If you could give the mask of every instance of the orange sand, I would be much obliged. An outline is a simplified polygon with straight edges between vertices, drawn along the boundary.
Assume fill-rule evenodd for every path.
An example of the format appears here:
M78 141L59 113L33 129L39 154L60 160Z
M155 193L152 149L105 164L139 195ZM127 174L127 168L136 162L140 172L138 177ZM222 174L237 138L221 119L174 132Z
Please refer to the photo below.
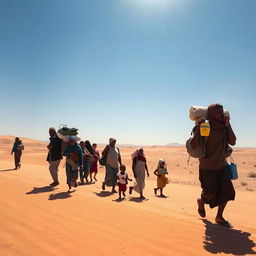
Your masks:
M256 228L255 221L256 199L256 179L247 177L248 172L256 172L256 149L237 149L234 156L239 166L240 179L234 183L237 190L237 200L229 203L226 213L226 218L232 222L234 229L230 230L213 224L216 209L207 211L207 219L203 220L198 217L196 199L200 193L200 188L198 184L196 160L192 160L191 165L187 166L187 155L183 147L149 147L145 148L151 175L146 181L145 195L148 199L142 202L136 198L136 194L120 202L116 201L117 195L101 191L101 183L104 176L104 169L100 168L97 183L78 187L74 193L68 195L65 180L64 160L61 164L60 173L61 185L54 189L47 186L51 181L46 160L46 143L23 139L26 148L22 160L22 167L20 171L12 171L13 160L9 153L14 137L6 136L0 136L0 186L1 190L0 199L0 252L0 256L15 255L37 256L44 255L123 255L144 255L148 256L177 255L187 255L204 256L213 254L226 255L246 255L255 254ZM153 197L153 188L157 180L152 174L159 158L167 158L170 175L172 182L165 190L166 199ZM129 173L131 164L130 155L134 148L121 148L121 152Z

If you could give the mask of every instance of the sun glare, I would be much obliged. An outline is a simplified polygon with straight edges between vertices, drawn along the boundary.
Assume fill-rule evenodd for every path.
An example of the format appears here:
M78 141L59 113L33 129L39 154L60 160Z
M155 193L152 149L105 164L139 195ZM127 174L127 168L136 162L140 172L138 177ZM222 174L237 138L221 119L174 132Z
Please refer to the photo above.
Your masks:
M171 7L177 7L183 4L185 0L124 0L125 3L136 8L138 8L144 10L153 10L151 11L157 10L161 10L167 8L169 9Z

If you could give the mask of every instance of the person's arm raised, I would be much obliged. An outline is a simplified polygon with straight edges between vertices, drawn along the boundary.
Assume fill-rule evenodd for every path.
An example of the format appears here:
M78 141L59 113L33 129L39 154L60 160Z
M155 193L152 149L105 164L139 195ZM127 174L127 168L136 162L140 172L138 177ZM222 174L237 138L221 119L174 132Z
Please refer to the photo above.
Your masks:
M231 146L234 146L236 143L236 136L229 122L228 122L227 126L228 136L228 141Z

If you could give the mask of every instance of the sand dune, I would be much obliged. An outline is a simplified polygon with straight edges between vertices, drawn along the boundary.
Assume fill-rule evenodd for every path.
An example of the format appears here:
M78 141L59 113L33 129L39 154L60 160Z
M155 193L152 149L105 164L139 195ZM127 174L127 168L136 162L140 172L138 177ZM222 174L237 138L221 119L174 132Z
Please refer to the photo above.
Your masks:
M196 199L200 192L200 188L197 184L196 161L192 160L192 165L186 166L187 157L184 148L162 147L145 147L151 174L154 169L157 161L160 157L165 157L168 161L172 183L166 189L167 199L153 197L153 190L155 183L155 177L151 176L147 181L145 193L147 200L142 202L138 198L127 196L126 200L119 202L116 195L101 191L101 182L105 171L100 168L99 181L94 184L79 186L74 193L68 195L65 183L65 172L61 163L60 175L61 185L55 189L48 186L50 179L45 158L46 152L45 148L46 143L23 139L26 149L24 155L22 169L18 171L12 171L12 158L9 153L13 137L0 137L0 184L1 188L0 201L1 205L0 216L0 255L91 255L162 255L189 255L202 256L215 254L226 255L248 255L255 254L256 229L255 222L255 214L256 204L255 191L248 191L239 183L246 178L247 172L254 171L255 151L244 149L235 153L236 157L241 165L241 179L237 182L237 200L229 204L226 216L234 225L234 229L228 230L213 223L215 210L207 211L207 219L203 220L199 218L197 214ZM130 154L134 148L121 148L124 161L128 166L130 173ZM256 179L248 178L249 187L254 188ZM33 148L42 149L38 151Z

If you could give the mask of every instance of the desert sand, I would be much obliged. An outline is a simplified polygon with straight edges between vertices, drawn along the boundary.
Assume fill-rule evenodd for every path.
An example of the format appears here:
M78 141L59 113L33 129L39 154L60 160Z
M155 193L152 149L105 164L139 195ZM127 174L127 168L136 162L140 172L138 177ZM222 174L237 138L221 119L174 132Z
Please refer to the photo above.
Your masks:
M116 200L118 195L101 191L101 185L104 175L104 168L99 168L98 183L79 186L74 193L68 194L65 178L64 160L60 166L60 186L53 188L47 186L51 181L48 169L48 164L45 160L47 152L46 147L47 143L24 138L25 149L22 159L22 169L13 172L13 157L9 155L14 137L8 136L0 136L0 186L1 190L0 199L0 255L24 255L28 256L53 255L133 255L159 256L182 255L203 256L216 254L221 255L248 255L255 254L256 228L255 222L256 202L256 179L247 176L251 172L256 173L256 149L235 149L234 158L238 165L240 179L234 182L237 193L236 200L229 203L225 216L233 225L234 229L228 229L214 224L215 209L211 210L207 207L207 219L202 219L198 216L196 200L200 193L200 187L198 181L197 160L193 159L187 164L187 155L184 147L164 147L156 146L144 147L151 175L146 181L145 195L148 200L140 201L134 193L132 197L127 195L126 200L120 202ZM168 164L169 176L171 182L165 189L166 198L158 198L153 195L153 188L157 182L153 172L160 158L165 158ZM122 157L131 177L131 154L135 148L131 147L121 147Z

